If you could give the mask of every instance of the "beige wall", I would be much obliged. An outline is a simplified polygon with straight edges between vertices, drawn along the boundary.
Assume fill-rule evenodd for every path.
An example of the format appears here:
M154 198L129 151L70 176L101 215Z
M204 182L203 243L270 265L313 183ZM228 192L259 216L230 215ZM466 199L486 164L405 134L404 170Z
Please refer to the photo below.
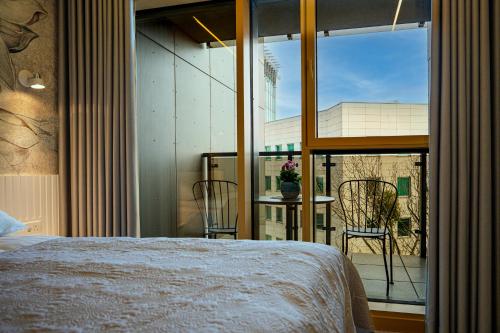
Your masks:
M34 39L28 44L21 47L22 51L16 52L11 48L10 53L0 51L0 73L4 80L0 76L0 175L38 175L57 174L57 134L58 130L57 103L56 56L57 52L56 27L57 18L56 1L52 0L41 0L36 1L17 2L18 6L12 6L8 13L5 9L0 13L0 35L1 43L9 47L17 43L6 33L6 29L21 29L26 28L32 30L36 34ZM21 86L17 78L19 71L24 69L33 72L39 72L45 82L46 90L35 90ZM27 17L39 16L40 20L33 23L14 22L13 15ZM11 60L15 83L11 89L6 82L7 74L10 70L8 65ZM25 30L25 36L30 33Z

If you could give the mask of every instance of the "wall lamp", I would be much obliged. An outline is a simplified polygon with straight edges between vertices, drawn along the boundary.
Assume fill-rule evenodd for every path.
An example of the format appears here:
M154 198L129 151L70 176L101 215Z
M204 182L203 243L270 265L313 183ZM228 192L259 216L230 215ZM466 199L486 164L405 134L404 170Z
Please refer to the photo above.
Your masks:
M38 72L32 73L30 71L26 70L21 70L18 75L18 79L22 86L38 90L45 89L45 85L43 80Z

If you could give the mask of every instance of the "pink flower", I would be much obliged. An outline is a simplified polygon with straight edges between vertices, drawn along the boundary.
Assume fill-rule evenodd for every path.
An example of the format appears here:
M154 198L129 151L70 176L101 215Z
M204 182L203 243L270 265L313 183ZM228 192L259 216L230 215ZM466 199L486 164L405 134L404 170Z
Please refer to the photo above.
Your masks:
M299 165L290 160L287 161L287 162L282 165L282 170L291 171L295 170L295 167Z

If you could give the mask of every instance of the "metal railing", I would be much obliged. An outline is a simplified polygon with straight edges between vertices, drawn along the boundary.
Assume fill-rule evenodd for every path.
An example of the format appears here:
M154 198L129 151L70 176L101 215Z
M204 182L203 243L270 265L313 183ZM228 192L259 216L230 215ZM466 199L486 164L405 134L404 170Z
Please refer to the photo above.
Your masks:
M419 229L414 232L420 236L419 249L420 247L420 257L425 258L427 254L427 160L428 150L417 150L400 149L396 150L369 150L365 151L359 150L338 151L328 150L318 150L312 151L313 166L317 158L324 158L324 162L320 165L325 168L325 182L324 191L326 196L332 196L332 169L337 164L331 160L336 156L373 155L402 154L417 154L420 156L419 161L415 163L419 170L420 177L419 182ZM218 152L216 153L206 153L202 154L204 172L204 179L212 179L212 175L214 170L220 167L219 163L214 163L214 159L221 158L237 158L237 152ZM326 232L325 237L325 243L330 246L332 242L331 233L336 228L332 227L332 211L330 205L326 205L325 218L325 225L320 228ZM302 156L302 151L263 151L258 153L258 157L285 157L289 160L293 160L295 156ZM315 176L317 171L314 166L312 169L312 179L316 180ZM316 242L316 228L314 225L313 232L313 242ZM253 222L258 224L258 221Z

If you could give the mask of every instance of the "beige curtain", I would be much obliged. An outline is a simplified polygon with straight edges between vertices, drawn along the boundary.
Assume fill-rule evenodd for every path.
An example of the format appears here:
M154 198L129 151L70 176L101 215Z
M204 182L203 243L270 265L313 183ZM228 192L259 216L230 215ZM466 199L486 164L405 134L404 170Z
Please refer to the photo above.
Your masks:
M500 199L499 195L500 185L500 78L500 0L434 0L433 7L431 72L431 119L430 168L431 176L430 191L429 276L427 318L427 332L499 332L500 308L499 302L500 236Z
M73 236L138 236L137 169L135 127L135 94L134 77L135 73L134 16L133 0L69 0L59 2L59 61L60 147L61 224L62 234Z

